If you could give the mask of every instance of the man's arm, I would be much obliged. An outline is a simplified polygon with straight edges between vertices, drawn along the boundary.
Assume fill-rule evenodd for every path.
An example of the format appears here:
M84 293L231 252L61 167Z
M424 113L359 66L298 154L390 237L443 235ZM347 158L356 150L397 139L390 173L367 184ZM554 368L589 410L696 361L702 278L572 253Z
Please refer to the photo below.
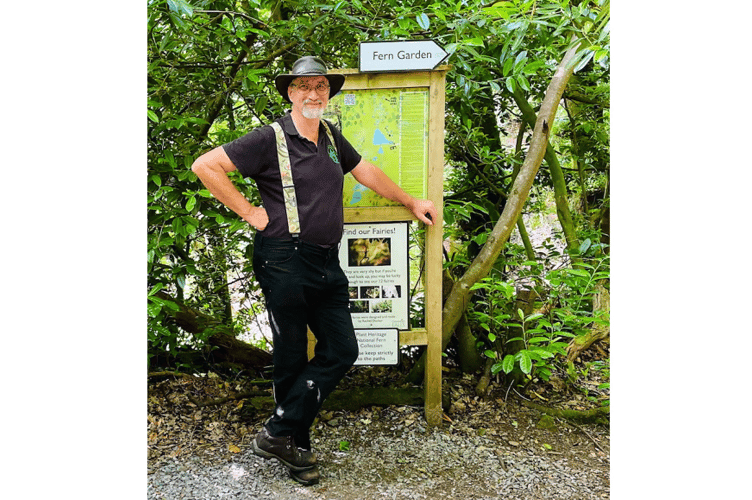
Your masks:
M362 159L352 171L352 174L359 183L371 189L381 196L391 200L399 202L409 209L418 219L428 225L433 225L433 221L438 220L438 215L435 207L432 201L418 199L413 197L407 193L395 183L379 168L366 160ZM427 218L425 214L430 214L431 219Z
M192 170L212 194L221 202L258 230L265 229L269 221L265 208L253 206L238 190L230 180L226 173L236 170L236 167L227 155L224 149L220 146L200 156L192 165Z

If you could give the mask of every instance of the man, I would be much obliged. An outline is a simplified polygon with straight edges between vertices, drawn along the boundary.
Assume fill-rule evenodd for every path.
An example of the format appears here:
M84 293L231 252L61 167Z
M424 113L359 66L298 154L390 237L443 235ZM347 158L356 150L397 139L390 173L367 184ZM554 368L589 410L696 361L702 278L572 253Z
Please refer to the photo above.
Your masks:
M308 55L295 62L291 73L276 77L275 86L284 99L292 105L291 112L270 125L260 127L240 138L206 153L196 160L192 169L214 196L255 228L253 268L265 297L273 338L273 387L276 409L253 442L254 453L265 458L276 458L286 465L295 480L306 485L318 483L319 474L310 441L309 430L323 402L357 359L358 348L349 311L348 281L339 264L338 249L343 229L343 178L349 171L362 184L384 197L402 203L420 220L429 225L438 217L432 201L416 199L406 193L378 168L361 157L339 131L321 119L329 100L344 85L345 75L328 74L323 60ZM226 174L236 169L256 181L264 206L253 206L234 186ZM317 340L314 357L309 362L307 355L307 330L309 326Z

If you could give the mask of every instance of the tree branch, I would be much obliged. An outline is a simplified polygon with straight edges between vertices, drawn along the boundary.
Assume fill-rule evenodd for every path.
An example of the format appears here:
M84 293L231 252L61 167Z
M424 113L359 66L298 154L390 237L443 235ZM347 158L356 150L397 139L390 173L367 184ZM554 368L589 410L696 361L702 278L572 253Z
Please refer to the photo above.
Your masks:
M606 108L610 108L610 103L602 101L598 99L576 91L569 90L563 95L564 99L566 99L584 103L589 104L597 105Z
M550 83L534 126L534 130L527 156L513 185L500 218L479 254L462 277L455 284L447 300L443 310L443 335L450 335L472 294L470 287L487 275L490 269L510 235L522 210L535 176L542 162L547 148L550 125L554 122L556 110L566 85L574 69L570 63L575 57L579 44L568 50L558 67ZM448 337L444 340L448 343Z
M550 142L546 139L544 157L549 168L553 185L557 210L557 215L564 233L568 248L575 249L579 247L579 243L574 228L574 223L569 208L567 199L566 182L562 169L555 151ZM527 124L533 127L538 119L532 107L517 87L513 93L513 98L522 112L523 118ZM552 119L549 123L553 123Z
M208 123L203 126L199 133L199 138L206 138L213 123L219 115L226 99L241 86L242 80L236 78L239 69L242 61L248 54L249 49L244 49L237 57L229 76L232 81L224 93L217 96L211 105L207 121ZM271 53L265 58L253 65L253 69L259 69L269 64L275 59L300 43L297 39L279 48ZM303 35L301 39L306 40L313 34L314 26L311 26Z
M259 391L256 390L252 391L247 391L240 393L230 395L226 397L201 401L195 398L191 394L187 394L187 398L195 405L200 408L219 405L235 400L256 397L265 397L269 396L269 393L265 391Z
M227 15L238 16L242 17L248 20L258 27L264 27L268 28L268 25L262 21L254 18L244 13L233 11L209 10L199 10L197 9L193 11L197 13L220 14Z
M500 198L505 199L507 198L507 194L500 188L495 185L473 162L468 161L472 159L465 153L465 159L467 163L478 175L488 188L495 192Z
M589 410L579 410L557 409L544 406L521 399L520 401L522 405L554 417L562 418L570 422L574 421L584 423L608 423L607 419L610 414L610 406L600 407Z
M454 284L442 310L442 351L446 349L455 328L474 293L470 288L488 274L515 226L524 206L535 177L542 162L547 148L550 129L555 119L556 111L567 83L572 75L574 67L572 63L576 57L580 44L575 42L565 54L557 68L548 87L535 123L528 153L508 195L507 201L500 217L480 252L460 279ZM407 381L413 382L423 374L425 366L425 353L407 376Z

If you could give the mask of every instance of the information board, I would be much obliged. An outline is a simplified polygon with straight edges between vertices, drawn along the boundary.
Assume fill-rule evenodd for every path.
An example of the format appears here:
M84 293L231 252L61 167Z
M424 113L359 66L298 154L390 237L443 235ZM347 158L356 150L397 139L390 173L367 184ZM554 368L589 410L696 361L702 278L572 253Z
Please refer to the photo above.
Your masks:
M404 88L400 89L374 89L344 90L330 100L324 117L340 129L345 137L364 158L377 166L408 193L418 198L425 199L427 195L429 94L427 88ZM356 181L352 175L345 177L343 195L343 207L363 207L396 206L400 203L385 199Z
M340 263L350 283L350 311L355 329L392 328L405 330L409 328L409 274L408 251L408 223L403 222L345 224L340 253Z
M397 329L356 329L355 332L357 338L359 350L359 355L355 363L356 366L369 365L395 365L399 363L399 351L398 336L399 334Z

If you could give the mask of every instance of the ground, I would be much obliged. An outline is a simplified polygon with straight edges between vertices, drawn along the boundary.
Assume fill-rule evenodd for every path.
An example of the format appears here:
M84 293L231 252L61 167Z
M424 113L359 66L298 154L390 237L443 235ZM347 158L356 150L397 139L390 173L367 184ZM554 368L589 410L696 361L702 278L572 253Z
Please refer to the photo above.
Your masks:
M367 407L355 412L323 411L311 434L321 465L322 483L306 490L302 498L362 499L364 488L390 498L454 498L460 494L466 499L508 498L500 493L518 487L529 495L514 494L513 498L608 498L609 478L609 427L603 424L577 424L549 418L521 404L524 398L534 398L537 403L558 408L588 409L605 403L609 389L598 389L603 371L587 370L600 355L596 351L577 363L581 377L575 385L565 382L566 373L554 373L552 380L531 384L523 394L494 384L485 400L474 396L475 377L452 371L445 373L444 387L451 392L451 406L439 428L427 428L421 406ZM197 459L205 464L223 464L232 475L270 475L294 485L276 461L261 461L250 452L250 443L267 416L267 410L256 411L248 399L228 399L225 403L199 407L201 403L250 390L270 393L268 386L252 386L243 378L230 379L211 374L203 377L173 377L149 382L148 402L148 471L151 476L165 464ZM394 383L396 369L361 367L352 370L339 389ZM352 469L367 470L368 481L354 480ZM285 494L263 498L297 498L287 489ZM170 498L153 495L149 498Z

